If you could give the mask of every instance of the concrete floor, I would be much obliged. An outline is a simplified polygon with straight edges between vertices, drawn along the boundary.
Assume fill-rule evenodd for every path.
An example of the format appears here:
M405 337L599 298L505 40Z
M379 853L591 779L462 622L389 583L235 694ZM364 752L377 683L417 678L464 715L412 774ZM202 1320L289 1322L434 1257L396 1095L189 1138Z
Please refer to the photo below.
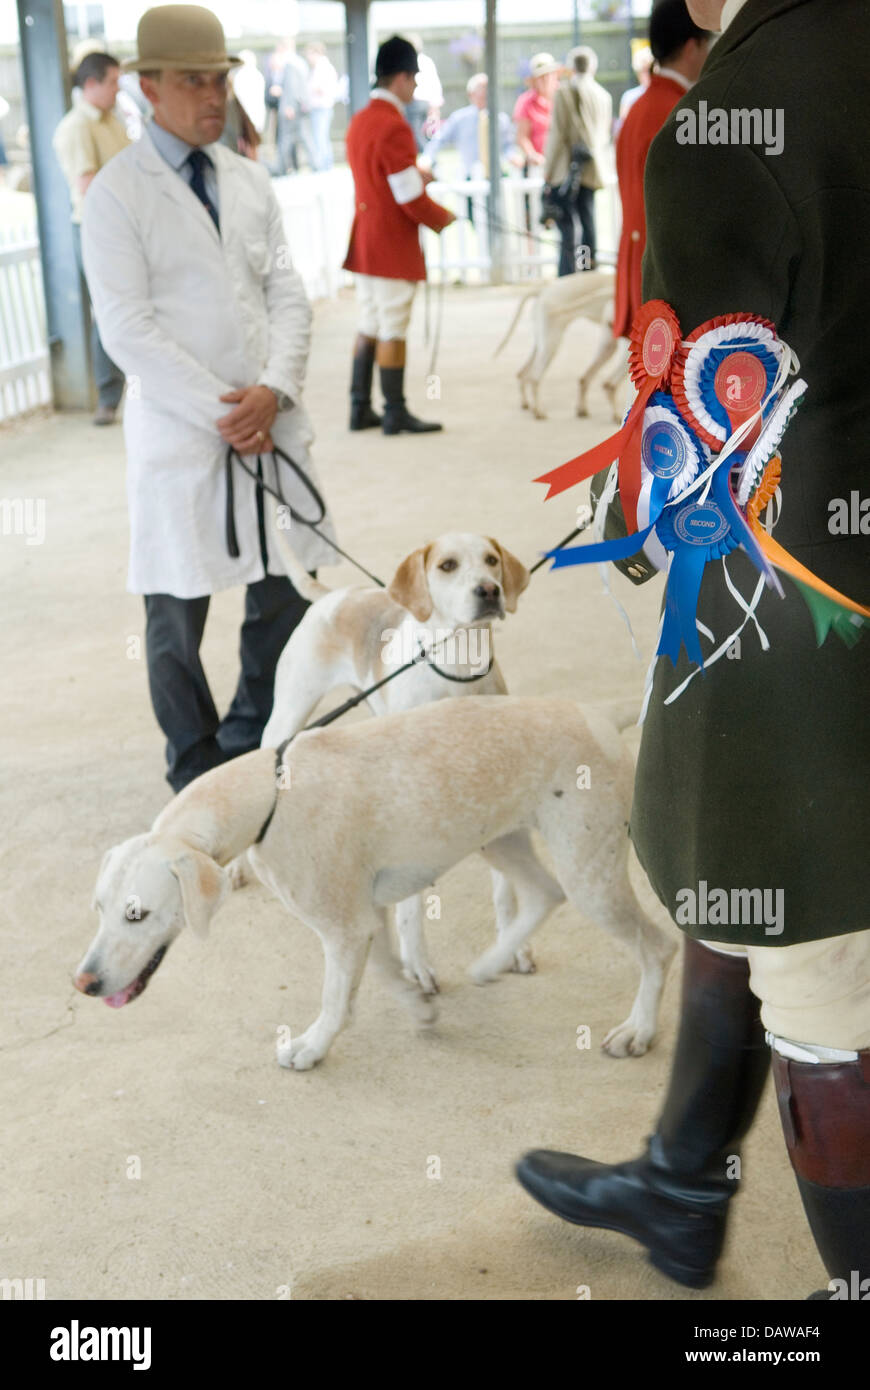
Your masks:
M429 926L430 953L442 986L440 1023L426 1036L366 977L354 1022L321 1066L303 1075L279 1070L273 1054L277 1026L306 1027L318 1008L322 969L319 941L257 885L232 897L204 943L183 935L143 999L119 1014L74 993L69 978L97 924L89 906L99 860L106 847L147 827L166 800L161 737L151 714L144 662L133 639L143 637L142 601L125 593L126 526L121 429L95 430L86 417L56 417L25 421L0 433L2 496L44 498L47 536L40 547L8 534L0 545L5 612L2 639L2 941L0 1277L45 1278L47 1298L571 1300L585 1284L595 1299L800 1299L824 1280L790 1172L770 1092L744 1151L744 1189L735 1204L730 1242L715 1287L693 1295L651 1269L635 1245L613 1233L579 1231L541 1211L512 1180L511 1163L528 1146L566 1147L602 1159L631 1157L653 1124L666 1084L675 1029L679 970L668 981L658 1042L646 1058L614 1061L597 1050L605 1031L626 1014L636 983L633 963L602 933L564 906L535 939L538 973L477 989L464 973L493 931L487 872L469 859L442 881L443 919ZM450 291L445 299L438 400L426 400L422 299L411 331L408 394L418 413L445 420L445 434L417 439L348 434L344 417L354 312L351 296L317 305L307 401L318 431L317 459L345 545L385 578L406 552L447 528L486 531L530 562L572 527L574 494L544 505L532 478L601 438L609 427L603 395L594 393L589 421L573 418L574 377L592 352L592 329L574 324L544 386L545 423L520 412L513 374L528 349L526 326L496 363L490 358L514 305L513 290ZM498 657L514 694L568 694L584 702L639 697L644 671L595 572L540 573L497 638ZM222 708L235 688L239 592L215 599L204 643L205 662ZM638 590L614 576L647 660L661 600L657 582ZM593 1049L576 1049L578 1025L591 1026ZM323 575L331 584L353 580L345 564ZM664 919L644 882L643 900Z

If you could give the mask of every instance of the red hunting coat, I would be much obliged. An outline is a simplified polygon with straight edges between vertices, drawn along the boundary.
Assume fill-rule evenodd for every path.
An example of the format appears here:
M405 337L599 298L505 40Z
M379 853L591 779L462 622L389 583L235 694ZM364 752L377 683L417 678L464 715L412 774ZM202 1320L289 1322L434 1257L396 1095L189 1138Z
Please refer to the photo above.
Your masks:
M344 268L371 276L415 281L426 280L425 264L418 231L420 223L440 232L449 222L451 213L428 197L416 163L417 149L410 125L392 101L375 98L350 121L346 139L347 156L355 184L355 214Z
M649 86L631 107L618 136L616 147L616 162L622 208L622 229L617 264L614 336L628 336L632 321L641 303L641 264L646 241L646 225L644 203L644 173L649 147L678 100L685 95L685 89L671 78L653 75Z

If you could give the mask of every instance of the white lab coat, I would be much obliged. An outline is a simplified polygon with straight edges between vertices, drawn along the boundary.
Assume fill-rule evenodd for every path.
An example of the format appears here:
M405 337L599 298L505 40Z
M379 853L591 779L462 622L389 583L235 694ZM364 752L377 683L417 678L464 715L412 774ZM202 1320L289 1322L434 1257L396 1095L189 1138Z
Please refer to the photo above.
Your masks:
M230 558L226 541L225 444L214 422L234 408L218 398L227 391L260 383L279 389L298 404L276 416L271 437L318 483L308 451L314 433L301 401L312 315L301 279L291 265L280 213L266 168L217 144L206 147L217 171L221 234L185 180L164 161L147 133L103 167L86 192L83 218L83 260L102 342L129 381L124 412L130 530L129 591L192 598L263 578L254 482L234 463L235 519L240 558ZM294 520L285 536L308 570L337 561L335 551ZM305 516L315 516L310 496L282 463L282 487L289 502ZM284 574L270 520L272 502L266 497L268 574ZM328 517L320 529L334 537Z

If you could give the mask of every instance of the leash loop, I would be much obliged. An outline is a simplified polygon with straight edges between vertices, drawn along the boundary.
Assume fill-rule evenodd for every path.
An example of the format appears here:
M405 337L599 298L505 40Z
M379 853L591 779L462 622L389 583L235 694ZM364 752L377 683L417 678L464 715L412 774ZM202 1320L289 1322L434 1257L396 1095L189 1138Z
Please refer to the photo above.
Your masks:
M273 446L272 454L275 478L275 487L270 486L261 475L262 467L262 454L257 454L257 473L252 469L233 446L228 446L225 463L226 487L226 535L228 552L232 558L239 558L240 553L235 525L234 504L234 491L232 465L234 460L253 480L258 488L268 493L280 504L288 508L292 520L307 527L324 542L383 590L387 585L318 528L326 516L326 505L322 496L311 479L297 462L277 446ZM312 519L303 516L286 499L281 488L278 464L279 460L287 464L306 488L320 514Z

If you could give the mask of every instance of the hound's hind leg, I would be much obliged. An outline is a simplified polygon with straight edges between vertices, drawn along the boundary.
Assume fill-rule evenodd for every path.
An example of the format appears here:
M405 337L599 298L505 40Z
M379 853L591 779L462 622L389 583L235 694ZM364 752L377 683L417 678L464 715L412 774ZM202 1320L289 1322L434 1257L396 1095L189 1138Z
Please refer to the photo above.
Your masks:
M475 983L482 984L495 979L500 973L514 969L526 974L534 967L531 957L524 950L526 939L566 897L560 886L537 859L527 831L518 831L492 842L481 851L493 872L494 883L500 892L497 900L498 936L497 942L472 965L470 973Z

